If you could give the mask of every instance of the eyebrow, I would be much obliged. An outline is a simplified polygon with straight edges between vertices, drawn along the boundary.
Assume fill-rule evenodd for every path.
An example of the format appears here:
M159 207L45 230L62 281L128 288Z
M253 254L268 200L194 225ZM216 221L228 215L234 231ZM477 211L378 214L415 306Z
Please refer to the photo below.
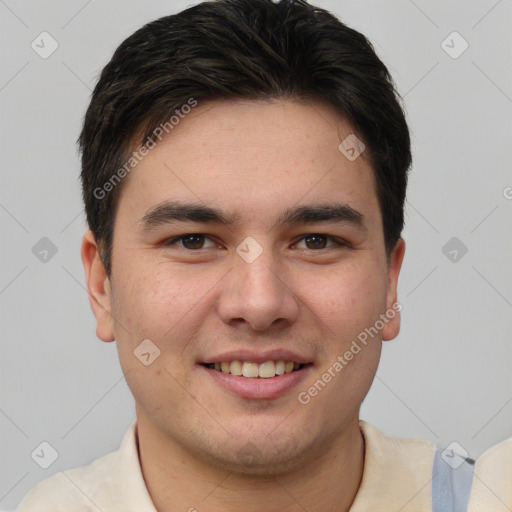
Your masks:
M197 203L185 203L177 201L164 201L146 212L144 216L137 223L141 231L151 230L171 222L192 222L230 226L240 221L240 216L233 212L229 212ZM287 210L279 217L273 227L280 225L295 225L320 222L341 223L352 225L361 230L366 230L364 215L347 204L338 202L325 204L318 203L294 207Z

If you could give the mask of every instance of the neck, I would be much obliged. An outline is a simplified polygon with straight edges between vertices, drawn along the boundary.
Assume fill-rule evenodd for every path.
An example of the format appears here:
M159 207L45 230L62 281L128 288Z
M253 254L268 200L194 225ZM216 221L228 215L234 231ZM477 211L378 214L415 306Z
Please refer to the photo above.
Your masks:
M241 509L247 512L258 512L268 508L285 512L302 512L306 510L321 510L325 512L348 512L359 488L362 478L364 462L364 441L357 419L347 426L342 434L293 469L284 473L268 477L240 474L215 467L199 459L167 436L143 415L137 417L137 432L139 455L143 476L149 493L158 512L188 511L193 512L235 512Z

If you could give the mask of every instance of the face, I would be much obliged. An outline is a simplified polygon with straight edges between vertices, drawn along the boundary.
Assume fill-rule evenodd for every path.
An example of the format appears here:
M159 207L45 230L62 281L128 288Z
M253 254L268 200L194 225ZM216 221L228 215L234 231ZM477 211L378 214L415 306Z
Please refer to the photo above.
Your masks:
M250 472L272 468L288 468L314 457L357 425L359 409L377 370L382 340L392 339L399 331L399 313L388 314L396 300L396 284L405 248L401 239L387 262L382 226L373 173L365 154L350 160L337 147L354 129L335 111L324 104L283 101L228 101L199 104L143 158L124 182L115 220L111 281L106 276L90 231L84 237L82 254L99 336L104 341L116 340L122 369L136 401L138 420L152 426L173 445L200 458L226 468ZM377 325L378 333L361 343L361 333ZM213 211L186 210L186 204ZM183 209L176 216L178 201Z

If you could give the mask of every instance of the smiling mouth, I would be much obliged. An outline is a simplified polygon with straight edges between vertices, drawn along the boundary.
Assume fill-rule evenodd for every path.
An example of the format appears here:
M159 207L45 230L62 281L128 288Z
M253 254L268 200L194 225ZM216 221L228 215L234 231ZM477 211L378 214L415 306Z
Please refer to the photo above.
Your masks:
M218 371L227 374L249 378L254 378L267 379L290 373L299 371L311 365L311 363L303 364L291 361L278 360L274 361L267 361L260 364L255 362L234 360L229 362L206 363L202 363L203 366L209 369Z

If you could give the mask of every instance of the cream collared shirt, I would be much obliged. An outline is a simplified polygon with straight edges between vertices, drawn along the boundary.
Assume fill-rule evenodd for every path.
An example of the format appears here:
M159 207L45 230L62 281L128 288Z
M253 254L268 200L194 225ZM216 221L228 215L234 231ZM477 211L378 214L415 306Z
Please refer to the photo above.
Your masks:
M18 507L17 512L157 512L146 487L138 458L136 427L135 421L125 434L119 450L98 458L88 465L60 472L40 482L27 494ZM433 460L436 446L428 440L400 439L387 436L362 420L359 424L365 440L365 456L363 478L350 512L432 512L431 486ZM477 463L470 503L469 512L512 512L512 484L512 438L485 453Z

